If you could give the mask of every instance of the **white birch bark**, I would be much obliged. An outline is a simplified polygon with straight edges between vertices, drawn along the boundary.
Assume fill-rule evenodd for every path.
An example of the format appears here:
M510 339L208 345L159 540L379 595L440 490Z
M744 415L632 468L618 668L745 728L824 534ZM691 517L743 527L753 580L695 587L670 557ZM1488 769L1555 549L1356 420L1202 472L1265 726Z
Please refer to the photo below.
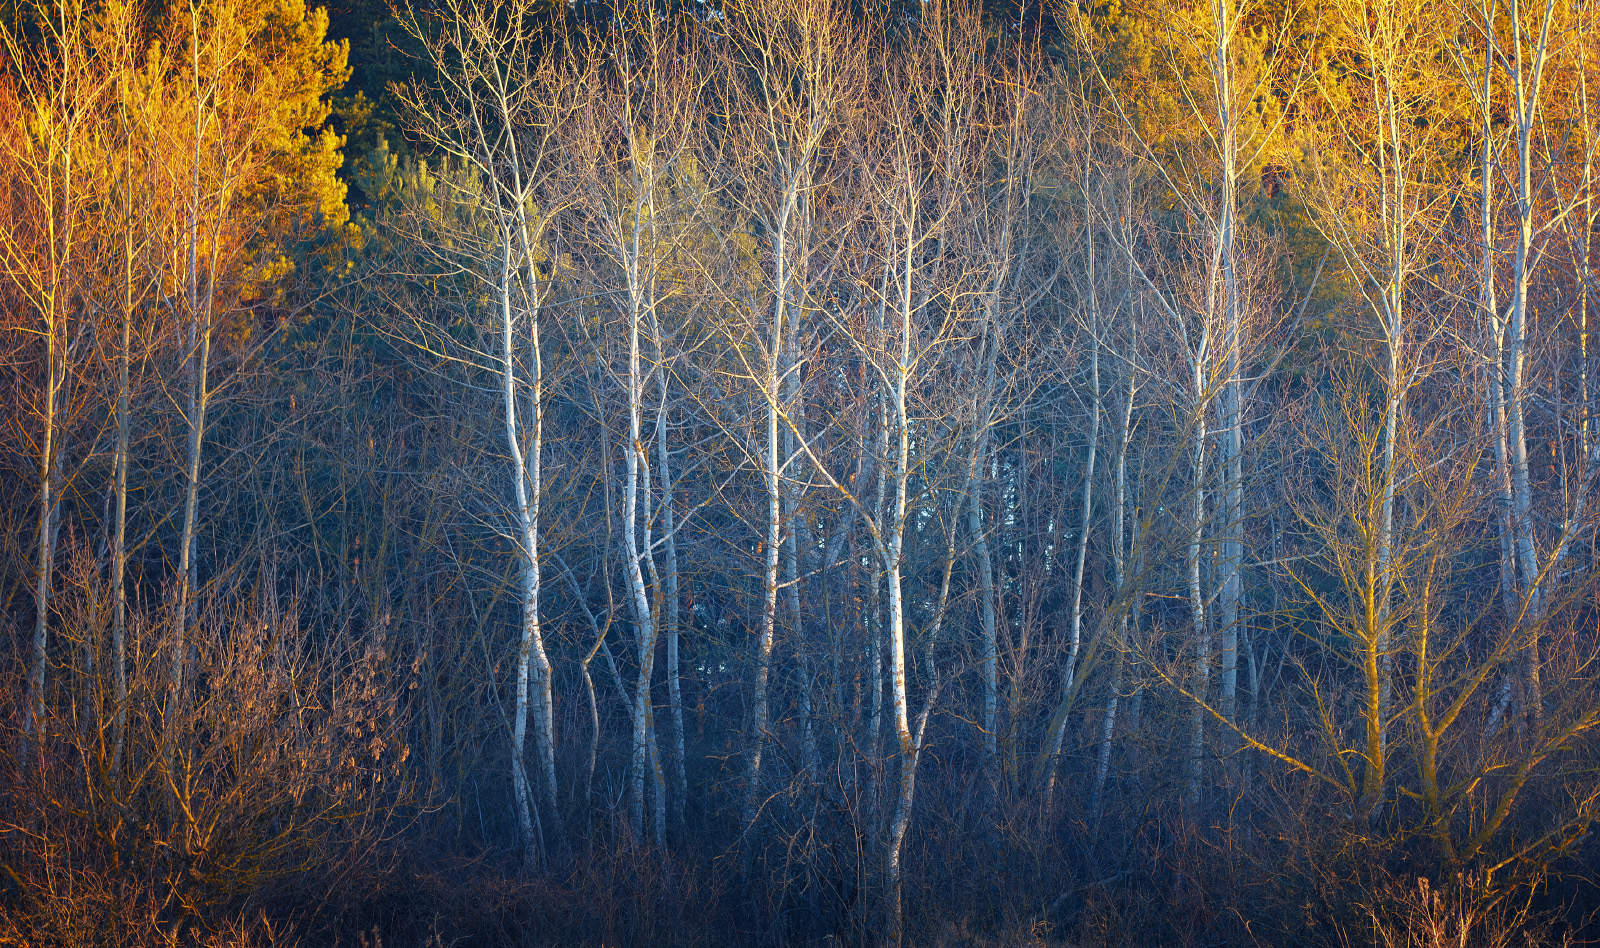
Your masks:
M648 598L641 562L647 551L640 546L641 489L647 476L642 436L643 382L640 355L641 322L644 316L641 277L644 213L635 213L626 262L628 285L628 347L626 383L630 433L625 444L625 474L622 517L625 558L624 573L635 622L639 671L632 701L632 758L630 774L630 824L635 840L643 840L647 772L655 773L650 760L649 719L653 712L650 691L656 647L655 617Z
M1512 494L1508 447L1508 430L1503 380L1505 328L1502 323L1497 294L1497 261L1494 190L1491 183L1495 172L1495 156L1498 146L1494 129L1494 65L1495 45L1492 35L1486 35L1483 62L1476 87L1480 136L1478 229L1481 249L1479 298L1480 316L1488 332L1491 357L1484 368L1488 421L1493 438L1494 454L1493 474L1498 501L1499 588L1505 621L1515 624L1518 612L1518 575L1513 551ZM1509 675L1502 680L1485 725L1485 735L1495 733L1511 701L1513 681ZM1485 7L1486 23L1493 20Z
M1133 432L1133 408L1137 390L1136 378L1132 367L1135 345L1130 341L1129 351L1124 358L1124 396L1118 418L1116 456L1113 469L1110 542L1117 615L1115 648L1117 653L1100 735L1089 806L1091 822L1098 826L1108 776L1128 645L1129 616L1131 611L1127 537L1128 502L1127 481L1127 460ZM1132 339L1136 339L1136 325L1132 330Z
M1232 39L1239 22L1239 13L1231 0L1212 0L1215 25L1213 74L1220 167L1220 210L1216 236L1222 283L1223 370L1225 377L1218 403L1221 412L1219 472L1222 480L1222 499L1217 622L1220 650L1219 703L1224 717L1233 721L1237 681L1237 644L1242 602L1243 511L1243 394L1241 374L1242 318L1236 256L1238 115L1234 100Z
M506 197L516 225L521 259L515 273L520 282L527 336L528 376L526 396L532 420L526 459L518 443L521 434L515 416L517 389L511 336L506 338L507 406L507 433L518 478L518 504L522 523L524 567L523 593L524 603L522 651L532 663L533 714L545 809L558 839L564 835L555 765L556 736L554 720L553 668L544 639L541 608L542 576L540 539L542 530L544 422L545 403L541 311L544 299L539 272L538 240L549 218L530 221L529 208L536 196L524 169L524 159L513 136L508 136L511 162L511 188ZM517 120L509 101L501 92L501 119L510 128ZM520 726L526 706L522 690L518 692Z
M998 636L994 566L988 539L988 529L984 522L983 477L990 465L987 427L979 436L979 443L973 451L973 459L980 473L971 480L968 509L968 530L973 539L974 551L978 569L978 606L983 713L983 742L986 765L992 772L998 761L999 695Z
M781 375L779 360L784 348L788 259L785 252L788 235L787 211L779 216L774 259L775 283L770 321L764 346L762 386L766 404L762 473L766 496L766 534L763 541L763 600L756 650L753 710L749 736L747 787L744 814L747 833L754 825L761 797L761 771L770 722L770 685L771 659L774 646L782 524L781 453L782 440L778 385Z
M1546 0L1538 14L1537 37L1528 36L1522 17L1521 0L1509 0L1507 12L1512 34L1511 89L1516 155L1516 181L1513 203L1516 215L1516 249L1512 263L1513 295L1507 327L1508 340L1505 365L1505 391L1515 556L1520 572L1530 630L1522 657L1526 705L1529 712L1538 718L1543 702L1540 680L1540 622L1544 615L1544 573L1537 549L1532 513L1532 487L1527 449L1526 392L1526 351L1530 331L1529 292L1538 260L1533 242L1540 225L1536 219L1538 199L1533 178L1533 149L1542 130L1544 106L1542 95L1556 9L1555 0Z
M1099 366L1100 356L1098 307L1095 302L1093 235L1086 237L1089 287L1090 384L1092 389L1085 461L1080 501L1081 507L1074 565L1069 623L1068 653L1064 660L1060 702L1052 723L1046 777L1044 814L1053 814L1055 788L1060 757L1072 703L1078 687L1077 672L1082 640L1083 578L1092 523L1093 488L1096 471L1099 428L1103 409Z
M511 768L515 813L525 858L531 860L545 845L534 829L536 805L523 758L529 706L530 671L533 641L538 632L538 586L536 501L529 497L527 464L523 453L517 416L516 323L512 304L513 256L512 234L502 214L502 264L497 292L500 312L502 405L504 431L511 462L519 524L519 552L521 560L522 596L521 634L517 655L513 694L514 708L511 724Z
M58 487L60 468L57 459L60 451L57 424L57 406L64 384L64 341L56 324L63 314L52 311L46 318L44 402L41 412L39 447L39 493L34 586L35 616L28 680L28 695L23 732L24 740L31 740L42 725L46 710L45 683L48 660L48 635L59 506Z
M884 555L888 587L888 635L891 704L898 755L899 786L887 842L886 867L891 916L890 934L892 944L899 945L903 929L901 871L901 850L913 803L917 747L910 730L905 656L906 636L902 580L902 563L910 471L910 426L907 411L906 390L911 360L911 248L908 236L900 317L901 350L890 396L897 442L893 463L893 504Z
M1194 401L1190 432L1191 492L1191 514L1188 526L1189 540L1185 561L1187 588L1196 662L1192 688L1195 696L1205 701L1210 676L1211 640L1202 575L1202 548L1206 515L1207 464L1206 459L1206 381L1204 369L1208 361L1208 333L1203 331L1201 347L1190 355L1191 395ZM1205 717L1201 706L1195 702L1191 710L1189 745L1187 755L1187 805L1192 812L1198 810L1201 800Z
M673 479L667 435L668 425L668 375L664 370L659 377L662 404L657 425L657 466L660 472L663 544L666 563L663 592L665 601L664 624L666 639L666 667L672 747L670 756L673 782L671 798L672 820L675 825L682 826L687 795L685 738L679 663L680 608L679 567L676 537L677 528Z
M1527 350L1530 327L1529 290L1542 253L1534 242L1545 226L1538 221L1538 195L1534 177L1534 151L1545 118L1544 85L1552 47L1556 8L1553 0L1535 7L1532 30L1519 0L1509 0L1503 20L1510 36L1502 38L1501 19L1489 4L1476 11L1486 46L1482 74L1474 77L1484 137L1480 187L1480 226L1484 236L1483 303L1497 354L1489 383L1494 399L1497 478L1504 508L1503 571L1513 573L1519 623L1528 633L1520 652L1519 677L1526 710L1535 717L1542 713L1539 625L1543 618L1546 572L1541 561L1533 520L1532 486L1527 447ZM1511 298L1503 314L1492 290L1497 265L1492 196L1496 180L1511 180L1510 201L1515 220L1514 248L1511 254ZM1505 72L1504 95L1511 119L1512 168L1504 168L1493 161L1500 148L1489 119L1495 112L1494 72ZM1503 681L1485 730L1497 728L1518 689Z
M640 682L647 695L648 711L645 718L654 836L658 849L665 851L668 807L665 771L655 715L652 680L645 678ZM643 539L642 552L651 591L650 608L659 644L664 604L664 585L655 556L656 542L654 533L655 515L653 499L652 464L646 451L640 495ZM656 374L666 373L659 322L653 305L650 309L650 328L652 341L657 353ZM662 404L657 413L657 428L663 421L665 408ZM653 669L654 659L652 655L650 662Z

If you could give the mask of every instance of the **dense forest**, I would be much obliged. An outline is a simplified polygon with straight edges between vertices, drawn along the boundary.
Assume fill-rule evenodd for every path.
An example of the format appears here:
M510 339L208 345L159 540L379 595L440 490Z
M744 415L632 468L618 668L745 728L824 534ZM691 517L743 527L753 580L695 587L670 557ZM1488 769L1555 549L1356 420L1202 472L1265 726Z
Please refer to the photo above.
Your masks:
M1600 782L1600 390L1597 166L1600 9L1594 0L1152 0L1149 5L903 0L437 0L308 7L303 0L5 0L0 13L0 946L978 946L1269 945L1504 948L1593 938Z

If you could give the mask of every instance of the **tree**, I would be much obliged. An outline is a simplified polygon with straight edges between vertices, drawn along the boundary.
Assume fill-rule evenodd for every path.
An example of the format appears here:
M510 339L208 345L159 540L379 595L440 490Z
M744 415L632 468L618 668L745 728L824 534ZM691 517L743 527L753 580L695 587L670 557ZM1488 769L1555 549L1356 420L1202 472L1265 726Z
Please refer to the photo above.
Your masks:
M1443 96L1446 86L1429 51L1444 44L1444 24L1421 4L1386 1L1378 5L1338 7L1330 13L1324 49L1331 62L1318 77L1317 97L1306 104L1321 111L1301 179L1304 193L1318 212L1312 219L1353 277L1363 307L1377 327L1372 337L1381 348L1381 484L1376 487L1383 496L1376 518L1374 585L1367 589L1373 611L1364 625L1366 718L1373 730L1366 736L1367 788L1360 805L1370 811L1380 805L1390 704L1392 654L1388 616L1399 588L1389 566L1395 539L1395 495L1407 475L1396 453L1407 395L1432 371L1433 344L1446 325L1443 316L1419 304L1418 277L1437 257L1435 243L1451 195L1441 136L1450 124L1420 116L1421 103Z
M81 4L40 3L24 8L39 41L30 44L23 27L0 26L0 44L14 67L0 107L5 124L1 158L9 168L6 221L0 225L0 265L17 302L32 314L28 322L11 328L31 339L40 367L39 389L31 407L38 427L29 435L37 479L37 523L33 577L34 615L23 738L32 739L44 716L48 637L61 498L68 475L65 435L83 404L74 394L75 372L90 324L81 294L82 234L90 191L83 163L88 141L110 78L95 72Z
M663 589L655 551L655 481L660 480L664 530L675 541L666 427L668 354L664 351L666 310L682 285L676 277L675 261L696 194L687 184L699 130L703 70L699 66L698 36L682 21L664 18L649 4L626 8L617 22L589 39L605 59L592 78L591 96L568 144L583 174L574 225L595 253L590 273L595 298L612 311L623 339L624 368L612 371L623 387L628 421L622 444L625 467L620 517L625 554L623 571L636 632L638 674L631 699L632 740L630 824L635 839L643 841L647 779L654 794L655 839L665 849L667 792L654 718L654 664L663 620L662 595L675 614L676 589ZM652 378L658 381L657 424L653 439L646 426ZM667 574L676 585L675 545ZM660 456L651 459L651 440L661 444ZM645 346L656 347L653 360Z
M541 607L543 588L541 549L546 368L540 319L548 297L554 261L547 249L551 221L563 210L558 163L551 158L573 104L572 93L559 94L558 66L547 45L560 39L543 32L530 3L501 8L454 2L435 20L411 9L404 28L427 48L438 88L410 87L403 95L419 134L471 176L448 183L444 199L459 202L491 228L487 233L429 233L439 256L451 258L458 243L470 254L451 261L478 279L491 295L493 327L484 329L482 344L460 346L445 327L425 327L424 349L441 347L472 368L496 376L512 492L513 546L520 576L521 611L510 729L511 772L519 832L526 859L532 859L542 848L542 816L548 818L558 840L563 833L555 761L553 669L546 646ZM532 712L541 804L536 802L524 764L527 721Z

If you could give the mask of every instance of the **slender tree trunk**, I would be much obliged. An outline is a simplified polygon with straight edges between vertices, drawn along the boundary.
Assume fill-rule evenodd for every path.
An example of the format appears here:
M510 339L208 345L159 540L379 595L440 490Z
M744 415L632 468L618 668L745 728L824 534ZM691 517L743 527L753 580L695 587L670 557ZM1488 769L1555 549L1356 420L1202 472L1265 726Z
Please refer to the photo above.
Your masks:
M540 759L544 804L557 840L564 836L555 765L556 740L553 691L553 666L543 637L541 541L543 492L544 402L544 372L541 324L543 297L537 263L539 256L528 217L531 194L525 182L521 158L512 135L512 186L509 211L516 226L521 260L515 271L522 284L528 335L527 352L530 374L527 395L532 424L525 476L526 493L519 487L519 506L523 513L524 550L526 573L524 583L524 643L533 663L535 738ZM514 415L515 379L508 394L508 436L514 444L518 436ZM506 372L514 373L511 340L507 339ZM514 122L510 107L502 104L502 117L508 126ZM519 446L511 452L519 469L524 466Z
M44 245L37 257L20 249L6 219L5 264L44 268L12 285L26 293L24 285L31 283L38 295L28 294L27 303L37 310L40 325L34 332L43 337L43 398L38 410L40 429L26 438L37 451L39 492L35 562L32 575L35 613L32 639L27 657L28 674L20 752L24 757L43 727L47 706L45 691L56 550L60 521L60 505L65 489L63 422L68 410L74 340L70 332L76 271L78 213L83 200L78 191L77 137L89 103L81 99L82 90L77 84L86 65L81 11L57 4L40 23L46 45L55 44L54 59L40 57L54 75L38 77L42 88L24 82L17 103L23 115L36 108L49 144L29 155L31 198L40 202L32 209L39 214ZM2 31L11 53L19 52L15 23Z
M664 585L654 553L657 545L654 534L655 513L653 507L654 488L650 461L646 460L642 467L640 498L643 539L642 554L649 580L651 617L656 633L655 640L658 645L661 637ZM664 761L659 739L653 692L653 680L644 680L642 685L651 691L647 700L646 739L650 769L652 809L654 834L658 849L665 851L666 841L668 798ZM657 372L665 373L666 369L659 325L652 306L650 325L657 356ZM657 427L661 424L665 409L662 404L657 417ZM652 668L656 657L652 655L650 660Z
M1570 552L1572 538L1584 527L1587 502L1595 472L1600 470L1600 447L1593 431L1592 388L1589 337L1590 298L1593 291L1592 244L1597 221L1594 198L1594 129L1591 122L1587 77L1587 45L1580 43L1578 49L1577 83L1581 134L1582 171L1580 185L1582 195L1577 244L1579 286L1577 303L1580 350L1579 380L1580 428L1579 446L1580 470L1577 498L1571 505L1571 514L1563 527L1560 553ZM1559 569L1563 561L1557 556L1553 568Z
M649 728L652 713L651 688L656 642L655 618L646 590L641 560L649 550L640 548L641 488L648 489L642 435L642 381L640 358L640 322L643 317L639 272L643 222L636 222L628 259L630 293L627 392L629 416L629 437L625 447L626 469L622 517L626 566L625 570L635 621L639 671L633 699L630 823L635 841L643 841L647 770L653 774Z
M753 709L749 746L748 783L744 814L747 831L753 827L761 797L761 769L770 716L769 679L774 642L782 529L782 492L780 484L781 444L778 383L780 378L779 355L781 351L785 304L781 291L775 295L763 386L767 400L765 449L762 456L767 505L767 530L763 545L764 557L762 615L757 647ZM783 256L780 248L778 267L783 268Z
M905 384L902 376L894 393L894 409L899 441L895 459L893 519L885 564L888 586L888 621L890 664L890 688L898 755L899 786L887 844L886 870L890 904L890 943L900 946L903 929L901 870L901 848L910 816L916 769L915 746L909 724L905 653L906 641L902 579L903 534L908 503L909 457L910 439L906 413ZM908 313L905 333L910 333Z
M1575 306L1579 345L1578 388L1578 444L1576 470L1564 462L1561 468L1561 493L1566 502L1561 530L1549 559L1548 574L1559 578L1577 535L1584 531L1588 517L1588 504L1596 475L1600 470L1600 454L1593 443L1589 354L1589 298L1592 291L1591 247L1596 221L1593 196L1594 130L1590 119L1587 76L1587 45L1579 41L1576 45L1576 88L1578 107L1578 143L1581 166L1577 194L1563 212L1572 222L1567 225L1569 246L1574 254L1577 286ZM1536 661L1524 670L1525 674L1538 675Z
M663 370L660 375L662 406L657 425L658 458L657 463L661 478L663 539L666 571L664 580L666 653L669 712L672 723L671 738L673 744L670 755L673 781L671 800L672 822L682 827L687 793L684 726L679 667L679 633L680 611L679 567L676 539L676 526L672 472L667 437L667 373Z
M129 212L124 239L124 293L120 345L118 356L118 381L116 405L116 438L113 461L114 506L111 545L111 575L113 680L116 711L113 723L112 768L120 769L127 716L126 627L127 501L130 430L130 371L133 311L133 252L131 226L131 207L124 207ZM128 184L130 192L132 182L130 173Z
M166 731L168 761L174 749L170 743L187 661L187 631L196 565L193 558L198 512L198 498L207 410L209 406L209 371L213 294L205 291L203 301L199 270L202 150L205 101L200 78L200 35L198 10L191 8L191 61L194 101L191 184L188 213L188 245L186 275L187 328L183 367L188 384L185 418L188 428L182 517L178 544L177 595L174 605L172 653ZM218 214L225 209L219 199ZM215 280L214 269L209 278Z
M59 478L57 416L58 401L64 381L62 344L58 336L56 320L60 318L59 312L51 312L46 329L46 375L39 444L39 470L40 484L34 597L36 610L28 686L28 702L23 734L25 739L34 738L43 724L46 706L44 689L48 659L47 648L59 503L57 488Z
M1544 616L1542 577L1532 518L1532 490L1528 456L1525 411L1525 367L1527 340L1530 332L1529 293L1535 264L1533 244L1537 198L1533 177L1533 144L1540 131L1542 86L1555 0L1546 0L1531 63L1525 62L1524 47L1528 42L1520 19L1520 0L1509 0L1508 11L1514 49L1513 89L1516 125L1517 175L1515 202L1517 213L1517 243L1513 266L1513 298L1509 324L1505 374L1515 554L1525 592L1530 630L1522 659L1526 707L1537 719L1542 713L1542 687L1539 679L1540 623Z
M981 666L983 685L983 739L986 767L990 769L992 778L997 777L993 770L998 762L998 694L999 690L997 618L995 603L995 587L993 563L984 518L983 483L990 463L989 430L986 426L979 434L979 443L974 452L974 461L979 467L979 476L972 478L968 511L968 528L973 540L978 569L979 596L978 600Z
M804 549L809 552L811 548L809 529L798 514L798 499L792 490L787 497L788 512L784 515L789 528L785 541L785 569L791 625L799 681L797 685L797 713L802 742L802 774L809 784L816 780L819 765L813 720L812 693L813 685L809 638L806 633L803 607L803 564L800 549L804 538ZM786 454L793 459L792 433L786 437Z
M661 749L658 740L654 705L652 701L647 718L647 736L649 764L651 769L652 821L655 842L658 850L666 852L666 834L668 819L667 788Z
M601 727L601 721L596 690L590 670L590 664L599 647L599 640L580 666L584 683L590 717L591 738L584 783L584 804L586 813L592 804L592 794L594 775L596 770Z
M867 811L871 825L878 825L883 765L882 741L884 717L883 712L885 689L883 661L886 646L884 633L883 604L884 561L880 552L874 549L869 598L871 605L868 646L871 681L871 694L867 741L870 775ZM878 423L878 449L874 466L876 480L873 513L875 523L882 523L888 485L888 413L881 394L875 419Z
M894 485L892 516L884 552L889 598L889 637L891 698L898 755L899 786L888 837L885 863L890 907L890 943L898 948L903 936L902 845L910 818L914 791L918 748L910 729L907 686L905 609L902 576L904 540L909 508L911 426L907 398L908 379L912 368L914 245L908 228L901 266L903 271L899 294L898 332L899 348L893 369L892 415L896 438L893 475Z
M1128 570L1128 554L1126 542L1127 506L1127 455L1132 435L1132 417L1136 386L1133 370L1127 368L1125 395L1119 416L1117 452L1114 468L1111 537L1113 576L1118 614L1115 646L1117 653L1102 727L1090 800L1091 823L1098 825L1109 769L1125 661L1127 653L1128 617L1131 609Z
M799 680L797 689L798 721L802 744L801 758L803 775L808 784L815 781L819 766L812 705L813 678L811 664L811 641L807 633L802 605L804 588L803 569L806 560L814 554L811 533L801 511L805 498L801 482L803 461L797 454L795 426L803 426L805 417L801 374L798 369L786 372L785 399L792 421L783 432L783 451L792 484L784 495L783 521L787 529L785 537L785 581L790 617L790 630ZM797 344L800 327L792 325L789 334L787 365L798 366ZM791 306L791 312L799 313L799 308Z
M1202 547L1205 516L1206 453L1205 444L1207 436L1204 403L1204 354L1191 355L1193 392L1196 403L1190 449L1192 468L1190 538L1185 564L1196 661L1194 680L1195 697L1205 698L1210 674L1211 642L1202 577ZM1196 702L1191 709L1187 802L1190 811L1197 811L1200 805L1205 721L1202 708Z
M1069 625L1069 645L1063 668L1061 701L1052 724L1046 777L1044 814L1048 818L1054 811L1054 796L1060 757L1067 725L1078 684L1076 677L1081 648L1083 578L1092 523L1093 495L1100 421L1103 408L1099 376L1099 319L1094 301L1095 289L1091 286L1088 296L1090 300L1090 378L1092 390L1086 455L1081 495L1081 511L1075 555ZM1093 252L1090 248L1089 280L1094 280Z
M1009 787L1018 787L1020 778L1020 732L1024 698L1023 690L1028 671L1029 649L1028 630L1022 620L1022 603L1018 597L1006 617L1014 635L1011 645L1011 659L1008 671L1006 738L1002 747L1003 767L1006 782ZM1008 473L1009 487L1001 492L1005 510L1001 519L1005 533L1002 545L1006 557L1017 556L1019 564L1022 551L1020 539L1021 529L1024 452L1020 449L1013 454ZM1003 591L1007 581L1003 577L996 590ZM994 463L1000 463L997 455Z
M1395 504L1400 478L1398 450L1406 384L1403 367L1407 330L1406 293L1408 246L1408 171L1401 136L1401 106L1396 97L1395 77L1385 72L1381 82L1374 76L1373 101L1382 103L1379 117L1381 148L1377 149L1384 192L1384 241L1389 253L1379 313L1384 339L1384 413L1382 433L1382 494L1377 537L1377 571L1369 643L1375 658L1367 666L1369 694L1365 787L1363 805L1369 815L1381 803L1385 791L1388 726L1393 658L1388 628L1394 579L1392 570Z
M1226 376L1220 400L1222 418L1220 470L1223 498L1218 629L1220 644L1219 705L1224 716L1233 721L1237 682L1237 644L1242 602L1243 511L1243 394L1241 374L1242 318L1236 257L1237 179L1236 157L1238 122L1233 100L1231 37L1239 16L1231 0L1213 0L1216 20L1215 74L1222 167L1222 205L1218 234L1223 293L1224 353Z
M1493 125L1493 79L1495 44L1490 24L1486 40L1479 95L1481 150L1479 167L1480 183L1479 229L1482 252L1480 276L1480 308L1485 327L1489 327L1492 358L1484 368L1485 384L1488 390L1488 418L1494 437L1494 474L1498 505L1500 569L1499 582L1503 610L1507 623L1516 623L1518 578L1513 549L1512 497L1506 403L1504 395L1505 329L1499 312L1496 285L1497 270L1493 191L1495 140ZM1502 680L1485 725L1486 736L1497 730L1512 699L1512 678L1508 675ZM1492 24L1492 16L1486 15L1486 23Z
M513 265L512 236L508 228L502 231L502 266L498 288L502 340L501 361L503 422L514 482L519 521L522 586L522 621L515 676L511 744L512 756L511 771L518 828L525 860L535 860L545 844L536 833L537 806L531 789L524 756L534 644L539 638L538 498L528 492L532 473L523 452L517 416L516 319L512 303ZM542 731L543 704L540 700L537 715Z

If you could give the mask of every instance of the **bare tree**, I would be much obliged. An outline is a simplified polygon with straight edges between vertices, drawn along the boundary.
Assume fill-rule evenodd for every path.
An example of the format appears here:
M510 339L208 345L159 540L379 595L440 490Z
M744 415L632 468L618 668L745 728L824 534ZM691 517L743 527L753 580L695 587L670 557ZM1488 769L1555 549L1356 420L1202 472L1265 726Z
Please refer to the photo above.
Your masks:
M411 10L404 26L426 46L440 84L436 90L413 87L405 94L420 134L473 175L450 185L458 190L447 197L476 210L490 222L492 239L480 259L455 261L491 288L495 323L482 348L450 350L455 358L498 377L504 439L513 495L513 543L520 572L521 616L510 725L511 771L519 832L529 859L542 847L538 828L547 816L558 839L563 834L555 761L553 670L546 645L541 608L543 585L541 550L546 366L540 324L553 276L548 231L565 198L556 181L561 167L552 157L563 123L574 107L572 84L580 78L559 73L548 47L562 39L542 31L531 4L494 7L452 2L436 20ZM531 786L523 761L529 712L534 723L538 791ZM425 349L442 344L438 330L425 331ZM460 235L440 235L473 246ZM448 256L448 241L436 251Z
M663 312L678 292L674 260L693 214L694 192L677 180L693 156L700 117L700 86L705 77L699 65L696 33L683 23L659 18L654 7L643 4L619 10L619 19L593 41L606 52L605 65L597 71L585 121L575 127L570 144L583 170L579 224L599 255L595 295L618 316L625 366L615 374L623 387L628 420L623 445L625 469L620 517L625 555L623 570L635 626L638 675L632 698L632 743L630 823L636 839L643 839L647 778L654 795L655 836L658 846L665 846L667 792L654 721L654 664L664 617L660 608L663 592L668 593L669 609L676 610L676 590L663 590L655 548L655 479L662 483L664 512L671 508L666 378L659 378L657 398L650 397L651 380L667 372ZM657 421L653 435L646 433L650 401L656 401ZM659 458L651 458L651 441L662 447ZM676 531L675 520L663 519L668 533ZM669 576L676 582L676 563L669 563Z
M111 76L96 72L82 5L66 1L24 5L20 22L0 27L0 47L15 68L7 94L3 160L9 168L6 221L0 225L0 269L20 302L33 316L26 325L14 327L37 344L41 369L38 395L32 409L37 428L31 435L37 479L37 522L33 576L34 613L23 734L31 740L45 712L45 673L60 506L67 476L65 436L72 423L74 369L91 322L79 293L84 220L89 191L84 159L90 127ZM24 34L28 24L40 31L35 41Z
M1399 588L1391 564L1395 533L1395 496L1406 475L1396 454L1406 397L1432 369L1432 344L1446 324L1438 313L1419 308L1417 282L1433 256L1441 218L1450 196L1438 124L1419 121L1415 109L1443 88L1443 79L1425 50L1443 42L1442 23L1418 3L1386 1L1373 6L1339 10L1326 49L1346 62L1361 81L1338 89L1326 84L1309 106L1320 110L1326 137L1312 138L1317 156L1304 178L1305 192L1318 208L1314 223L1340 258L1376 328L1373 335L1382 352L1382 499L1376 525L1372 613L1364 634L1363 687L1370 728L1364 758L1369 769L1363 805L1369 812L1382 803L1390 699L1392 655L1389 613Z

